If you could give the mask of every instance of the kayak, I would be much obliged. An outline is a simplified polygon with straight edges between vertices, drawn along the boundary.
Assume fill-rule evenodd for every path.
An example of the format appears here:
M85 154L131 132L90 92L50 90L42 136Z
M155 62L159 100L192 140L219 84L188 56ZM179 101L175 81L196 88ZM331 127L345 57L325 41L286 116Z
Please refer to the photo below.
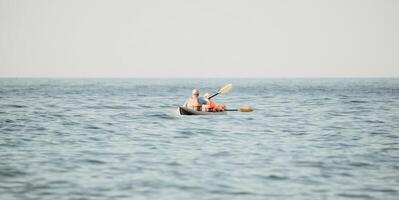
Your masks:
M227 113L225 112L212 112L198 111L185 107L179 106L178 109L178 113L181 115L224 115Z
M178 109L178 113L181 115L224 115L227 113L225 112L212 112L198 111L185 107L179 106Z

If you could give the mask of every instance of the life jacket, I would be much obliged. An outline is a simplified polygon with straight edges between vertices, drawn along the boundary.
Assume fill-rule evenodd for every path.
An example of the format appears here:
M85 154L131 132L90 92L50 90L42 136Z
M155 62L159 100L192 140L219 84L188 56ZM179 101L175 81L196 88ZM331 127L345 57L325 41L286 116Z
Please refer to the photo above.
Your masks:
M217 106L215 102L214 101L210 101L209 104L212 109L215 109Z
M190 108L198 111L201 110L201 104L199 102L199 98L197 97L192 97L194 98L190 98L187 105Z
M217 105L215 102L211 101L210 100L210 105L213 111L216 112L220 112L225 110L225 106L222 104Z
M202 111L211 112L217 111L216 110L217 106L215 102L211 101L208 102L210 103L203 105L202 106Z

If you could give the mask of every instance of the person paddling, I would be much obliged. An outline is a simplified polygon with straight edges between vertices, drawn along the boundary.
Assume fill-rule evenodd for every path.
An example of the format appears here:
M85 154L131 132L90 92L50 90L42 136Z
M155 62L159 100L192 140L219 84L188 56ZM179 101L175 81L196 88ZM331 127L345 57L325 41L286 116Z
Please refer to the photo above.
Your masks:
M207 93L204 96L205 100L206 98L207 104L203 105L202 106L202 111L211 112L219 112L224 111L225 107L223 104L217 105L214 101L210 100L211 94Z
M204 99L199 97L200 92L199 91L198 89L193 89L192 92L192 97L186 101L184 105L182 106L198 111L200 111L202 107L202 105L207 103L208 102Z

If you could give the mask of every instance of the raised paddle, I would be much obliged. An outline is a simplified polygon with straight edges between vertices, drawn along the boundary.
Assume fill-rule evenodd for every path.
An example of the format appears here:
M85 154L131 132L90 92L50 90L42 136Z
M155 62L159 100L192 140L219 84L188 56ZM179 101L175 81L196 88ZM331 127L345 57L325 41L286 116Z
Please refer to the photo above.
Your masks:
M252 108L246 107L242 107L244 108L236 109L226 109L223 111L232 111L247 112L251 112L254 110Z
M208 99L210 99L220 94L225 94L231 91L233 87L234 86L230 83L231 84L228 84L223 87L215 94L209 97Z

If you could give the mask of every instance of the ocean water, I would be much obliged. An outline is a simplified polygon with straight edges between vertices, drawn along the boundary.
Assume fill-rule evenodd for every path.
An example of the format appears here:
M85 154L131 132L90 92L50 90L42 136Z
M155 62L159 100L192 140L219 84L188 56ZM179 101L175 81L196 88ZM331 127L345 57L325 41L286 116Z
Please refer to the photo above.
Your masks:
M207 80L167 79L0 79L0 199L59 199L227 199L399 199L399 79L211 79ZM225 84L231 82L234 86L233 92L214 98L219 103L224 103L230 108L249 106L255 110L251 113L231 112L223 116L178 116L173 111L189 96L192 89L197 87L202 92L214 92Z

